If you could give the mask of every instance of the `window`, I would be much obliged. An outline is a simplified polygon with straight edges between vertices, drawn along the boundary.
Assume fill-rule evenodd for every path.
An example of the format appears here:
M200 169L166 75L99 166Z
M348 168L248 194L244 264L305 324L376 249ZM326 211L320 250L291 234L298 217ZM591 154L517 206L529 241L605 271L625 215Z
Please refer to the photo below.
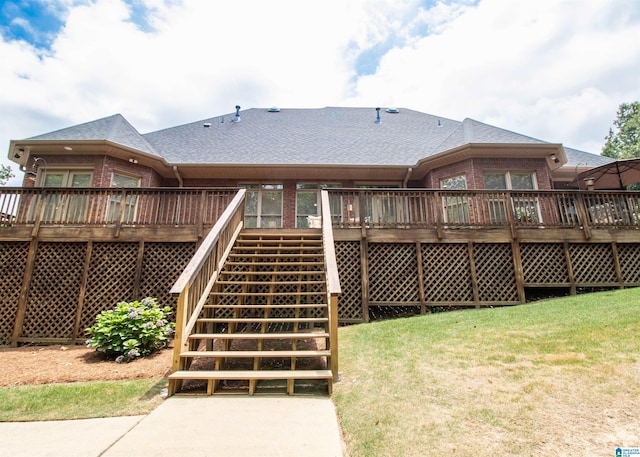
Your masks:
M314 217L320 216L321 196L320 189L333 188L340 188L341 184L326 184L304 183L300 183L296 185L296 228L308 228L310 219ZM332 217L339 217L341 207L339 201L330 201Z
M382 226L386 224L395 224L398 220L398 211L400 210L397 206L396 196L395 193L387 193L379 191L369 194L361 194L365 224L370 224ZM358 185L357 188L364 189L398 189L400 186L396 184L386 184L384 185Z
M282 216L283 188L282 184L246 184L240 186L246 188L245 226L248 228L278 228L282 227Z
M502 172L498 173L492 173L484 173L484 185L485 189L498 190L535 190L535 174L531 173Z
M484 188L490 190L535 190L536 184L535 173L527 172L491 172L484 174ZM541 219L537 198L525 195L516 195L512 197L513 207L513 212L517 221L538 223ZM489 202L490 219L494 222L506 222L507 220L503 199L494 199Z
M122 174L114 172L112 176L111 183L111 188L135 188L140 187L141 182L141 178ZM127 195L125 199L122 218L122 222L133 222L137 213L138 195ZM121 195L112 195L110 198L107 215L108 216L107 221L118 221L120 214L120 204L122 197Z
M50 194L46 196L42 219L43 221L65 223L80 223L84 222L87 209L88 196L81 193L65 193L63 194ZM52 169L45 169L40 177L40 182L43 187L62 187L85 188L91 186L92 178L92 171L84 169L74 170L66 169L62 170Z
M468 198L463 195L449 195L443 197L443 201L445 222L456 224L469 224ZM458 175L440 180L440 188L447 190L463 190L467 189L467 184L465 175Z
M43 187L90 187L92 179L92 170L56 170L48 169L43 172L41 179L41 183Z

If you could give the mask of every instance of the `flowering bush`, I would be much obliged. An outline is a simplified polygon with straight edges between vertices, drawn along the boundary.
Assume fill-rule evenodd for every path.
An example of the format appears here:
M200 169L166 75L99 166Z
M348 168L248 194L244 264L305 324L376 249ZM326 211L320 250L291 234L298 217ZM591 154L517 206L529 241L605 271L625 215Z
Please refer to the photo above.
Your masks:
M85 330L92 336L87 341L87 347L95 347L97 351L103 352L108 356L114 358L118 363L127 362L139 357L148 355L166 346L174 332L175 324L169 321L167 317L172 313L169 306L162 308L157 305L156 299L147 297L140 301L118 303L113 310L104 311L96 317L96 324Z

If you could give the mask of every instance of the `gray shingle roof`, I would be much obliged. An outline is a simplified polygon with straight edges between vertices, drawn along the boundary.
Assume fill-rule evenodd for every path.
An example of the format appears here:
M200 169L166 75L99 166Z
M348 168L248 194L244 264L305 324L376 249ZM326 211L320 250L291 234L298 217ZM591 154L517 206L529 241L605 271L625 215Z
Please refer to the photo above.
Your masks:
M544 144L544 141L502 129L467 118L466 118L450 136L443 143L438 146L436 153L442 152L456 148L469 143L482 144Z
M565 165L567 167L597 167L615 161L615 159L586 152L566 147L564 148L568 161Z
M375 123L376 111L371 108L329 108L319 109L284 109L279 112L269 112L265 109L251 109L240 112L241 122L233 123L234 114L204 120L144 135L158 152L170 162L183 163L295 164L344 164L401 165L412 163L427 155L457 127L458 122L442 119L439 127L437 117L404 109L397 114L381 113L381 123Z
M395 115L381 109L381 123L376 123L376 111L372 108L350 108L329 107L320 109L284 109L278 112L270 112L266 109L251 109L240 112L241 122L233 123L234 113L146 134L145 136L158 152L171 163L307 164L399 165L404 166L414 165L421 159L470 143L545 143L538 140L468 119L461 122L402 108Z
M118 144L150 154L156 154L153 148L143 136L120 114L116 114L111 116L63 129L29 138L30 140L71 141L98 141L103 140Z
M283 109L277 112L256 108L240 111L241 122L234 122L235 112L141 135L124 117L119 114L30 138L32 140L105 140L163 158L170 164L315 165L335 164L340 165L411 166L423 159L469 144L543 144L547 142L466 118L462 122L402 108L394 114L381 110L381 122L376 124L376 112L374 108L327 107L318 109ZM609 162L611 159L565 147L570 167L582 163L594 166Z

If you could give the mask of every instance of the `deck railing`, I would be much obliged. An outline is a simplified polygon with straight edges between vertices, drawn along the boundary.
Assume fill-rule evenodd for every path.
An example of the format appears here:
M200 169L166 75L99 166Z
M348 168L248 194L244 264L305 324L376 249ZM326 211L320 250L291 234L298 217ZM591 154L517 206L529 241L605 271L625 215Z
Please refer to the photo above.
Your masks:
M188 350L188 337L192 332L200 312L209 298L209 294L228 255L240 231L243 227L246 190L240 189L201 244L194 256L169 292L178 295L176 317L176 330L173 363L172 367L174 372L180 369L180 352Z
M640 191L572 191L568 190L526 191L454 190L430 189L328 189L333 226L341 228L434 228L440 230L451 228L579 228L585 230L604 228L640 228ZM14 226L33 227L36 232L41 227L72 226L102 227L113 226L119 229L125 227L178 226L197 226L203 235L205 228L213 226L236 194L237 188L0 188L0 227Z
M328 192L323 189L321 197L322 232L324 256L326 275L326 280L329 315L330 348L331 353L330 362L330 368L332 372L334 381L338 382L338 298L341 293L340 283L336 257L331 216L331 209Z
M582 191L494 191L482 190L340 189L328 189L334 228L402 228L443 230L449 228L510 228L514 230L522 228L578 228L586 231L592 228L640 228L640 192Z
M238 190L234 188L215 189L179 188L0 188L0 226L32 226L36 228L43 226L114 226L118 227L137 226L189 226L210 227L217 221Z

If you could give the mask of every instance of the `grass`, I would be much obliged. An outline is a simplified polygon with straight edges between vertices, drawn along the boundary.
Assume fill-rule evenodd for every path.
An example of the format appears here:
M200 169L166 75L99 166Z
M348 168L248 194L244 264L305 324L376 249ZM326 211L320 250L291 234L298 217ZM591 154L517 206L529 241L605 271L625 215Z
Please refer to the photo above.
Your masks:
M98 382L85 382L36 386L6 387L0 389L0 421L31 421L77 419L148 414L163 401L160 392L168 385L165 379L144 379L142 380Z
M521 306L435 314L348 327L340 330L340 369L344 379L334 387L334 399L349 452L353 456L498 455L612 455L617 446L637 446L640 442L640 382L640 289L630 289L544 301Z
M640 308L640 288L557 299L513 307L442 313L340 328L340 382L334 386L334 398L350 457L366 456L495 455L613 455L616 447L638 447L640 440ZM166 385L166 380L147 380L77 383L0 389L0 421L52 420L146 414L162 401L159 393Z

